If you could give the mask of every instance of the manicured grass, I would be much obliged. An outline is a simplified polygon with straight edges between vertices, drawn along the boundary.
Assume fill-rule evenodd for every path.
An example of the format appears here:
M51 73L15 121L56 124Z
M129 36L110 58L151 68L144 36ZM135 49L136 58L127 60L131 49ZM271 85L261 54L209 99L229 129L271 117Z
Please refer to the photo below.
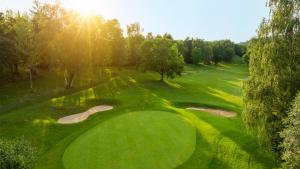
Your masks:
M78 91L71 91L67 93L59 93L55 96L51 96L52 91L56 91L56 86L49 84L48 91L43 90L46 79L40 79L36 84L36 90L40 93L30 96L30 101L23 104L14 101L24 93L26 82L20 89L13 85L1 87L0 95L9 99L2 102L2 110L8 110L0 112L0 137L9 137L22 136L31 141L38 151L38 156L36 168L41 169L62 169L67 157L63 158L65 151L92 130L99 129L98 135L101 135L103 129L109 130L103 126L108 125L111 120L132 112L149 111L167 111L178 115L196 128L196 141L195 150L189 158L176 168L185 169L232 169L269 169L275 167L276 163L272 154L258 145L256 136L247 133L239 116L233 119L229 119L202 112L188 110L184 109L191 105L217 108L234 111L240 114L242 110L241 81L248 77L247 66L238 64L224 64L217 66L187 66L183 76L163 83L159 81L159 75L152 73L143 73L127 69L111 71L111 76L105 83L101 83L94 87ZM68 115L82 112L91 107L103 104L110 104L115 106L114 110L93 115L87 120L78 124L62 125L55 123L58 118ZM145 149L142 155L136 154L140 161L146 161L144 155L150 152ZM61 78L51 80L57 84L63 84ZM38 97L46 91L48 97ZM139 120L132 119L133 124L138 124ZM112 164L119 160L117 154ZM125 168L132 169L130 162ZM97 157L89 160L101 161ZM181 164L175 160L173 166ZM151 164L146 164L141 168L146 168ZM119 126L127 123L120 122ZM160 119L160 112L156 116ZM113 148L107 144L106 148ZM143 132L135 137L142 136ZM116 132L112 127L111 132Z
M195 128L178 115L166 112L158 111L144 111L140 112L127 113L114 118L96 126L82 135L77 139L67 148L63 157L64 165L66 169L80 169L84 168L89 169L101 168L118 169L123 168L138 169L142 168L149 169L155 168L158 169L171 169L181 164L188 159L194 150L196 141Z

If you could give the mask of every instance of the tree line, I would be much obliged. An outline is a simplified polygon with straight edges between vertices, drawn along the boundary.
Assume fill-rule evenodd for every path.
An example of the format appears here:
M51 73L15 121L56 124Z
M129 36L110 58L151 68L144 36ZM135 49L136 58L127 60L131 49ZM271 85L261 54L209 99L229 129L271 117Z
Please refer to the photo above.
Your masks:
M188 37L184 40L181 40L177 41L177 43L178 47L184 58L185 63L190 64L198 64L201 62L205 64L217 64L220 62L231 62L234 56L244 57L247 51L247 47L246 44L242 43L236 44L233 42L229 40L207 41L200 39L196 38L196 39Z
M176 75L180 75L184 62L188 64L197 64L201 62L208 64L212 63L216 64L222 61L230 62L234 55L242 56L245 52L245 47L234 43L228 40L210 42L198 39L188 38L184 40L174 40L171 34L160 35L154 36L151 32L145 36L142 28L138 23L134 23L127 26L127 36L125 37L117 19L107 20L98 15L93 15L86 17L82 16L75 11L64 9L61 5L42 3L38 1L34 1L32 9L27 13L14 12L12 11L0 12L0 76L7 77L14 82L28 76L31 88L33 87L33 80L40 70L46 70L57 69L64 72L65 84L65 88L72 88L76 75L81 72L87 70L94 72L105 67L110 66L118 67L131 66L140 69L155 71L161 75L163 80L165 76L172 78Z

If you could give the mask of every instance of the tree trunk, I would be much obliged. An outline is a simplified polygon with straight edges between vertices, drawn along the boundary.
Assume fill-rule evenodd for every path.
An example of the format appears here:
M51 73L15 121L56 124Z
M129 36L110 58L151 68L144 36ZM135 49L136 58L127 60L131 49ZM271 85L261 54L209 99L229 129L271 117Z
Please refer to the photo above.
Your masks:
M30 85L30 89L33 89L32 74L32 68L30 68L29 71L29 75Z
M15 64L10 64L9 66L11 74L11 80L14 82L20 78L21 76L19 72L19 68L17 63L13 63Z
M14 70L12 65L10 64L9 66L11 74L11 80L14 81L15 80L14 77Z
M161 74L161 80L163 83L164 79L164 72L163 71L159 74Z
M73 83L75 75L74 73L70 72L69 73L66 69L64 76L65 76L65 88L67 89L71 89L73 87Z
M19 68L17 63L15 64L14 65L14 73L16 77L20 77Z

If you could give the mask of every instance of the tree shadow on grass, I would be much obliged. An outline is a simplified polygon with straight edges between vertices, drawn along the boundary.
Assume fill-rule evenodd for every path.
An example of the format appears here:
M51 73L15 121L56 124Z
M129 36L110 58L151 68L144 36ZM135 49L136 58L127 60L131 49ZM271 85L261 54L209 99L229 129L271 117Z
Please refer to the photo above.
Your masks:
M200 168L206 169L209 165L212 157L213 151L209 144L197 130L196 136L196 140L195 149L193 153L188 160L184 162L184 163L177 167L175 168L178 169L196 169L194 168L202 169Z
M261 164L266 168L272 168L276 166L277 165L274 157L273 154L266 149L262 147L258 144L258 142L257 138L247 133L246 131L240 122L236 121L233 124L231 119L224 119L216 117L214 118L205 118L198 115L199 118L204 121L208 123L221 133L221 134L235 142L239 147L250 155L253 160ZM226 120L227 122L224 121Z
M174 81L168 82L169 83L159 81L151 80L147 80L146 82L140 85L142 87L152 91L154 93L160 97L168 100L175 103L177 102L196 103L200 103L210 105L214 105L212 104L207 104L207 102L211 102L227 104L229 108L230 107L241 107L238 104L228 101L228 98L226 101L226 97L222 97L219 95L224 94L227 96L232 94L224 91L219 91L218 89L212 90L215 88L211 88L206 86L201 86L200 85L201 89L200 91L195 90L188 90L186 89L190 87L188 85L182 82L172 82ZM234 95L231 97L239 97ZM219 93L222 92L221 94Z

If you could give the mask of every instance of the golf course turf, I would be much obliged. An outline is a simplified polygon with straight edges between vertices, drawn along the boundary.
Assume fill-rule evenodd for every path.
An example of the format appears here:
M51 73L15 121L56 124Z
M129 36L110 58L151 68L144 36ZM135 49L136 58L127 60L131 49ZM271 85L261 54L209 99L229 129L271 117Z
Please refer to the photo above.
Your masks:
M77 88L67 91L63 90L63 74L51 75L46 78L40 78L34 82L35 93L28 92L28 85L26 81L1 87L0 94L7 99L0 101L0 137L8 138L23 137L30 141L37 151L36 169L89 169L101 165L99 168L110 169L132 169L136 168L145 169L169 169L173 168L180 169L268 169L276 167L276 162L271 152L259 146L255 132L250 134L245 129L240 116L242 111L241 82L248 77L247 65L241 64L219 64L221 65L197 66L186 66L183 76L173 79L169 79L164 82L159 81L159 75L155 73L143 73L134 69L108 70L110 77L92 87L80 86L85 83L78 77L76 82ZM97 105L111 105L115 109L108 111L94 114L84 121L74 124L58 124L57 120L63 117L83 112ZM186 107L202 107L237 112L237 117L227 118L193 110L187 110ZM53 78L49 84L49 78Z
M124 114L107 121L91 129L82 135L71 144L66 150L63 158L63 162L66 169L80 169L84 168L88 169L103 168L117 169L124 168L139 169L141 168L150 169L154 168L159 169L171 169L176 167L186 161L194 151L196 138L196 129L192 126L180 116L173 113L158 111L143 111Z

